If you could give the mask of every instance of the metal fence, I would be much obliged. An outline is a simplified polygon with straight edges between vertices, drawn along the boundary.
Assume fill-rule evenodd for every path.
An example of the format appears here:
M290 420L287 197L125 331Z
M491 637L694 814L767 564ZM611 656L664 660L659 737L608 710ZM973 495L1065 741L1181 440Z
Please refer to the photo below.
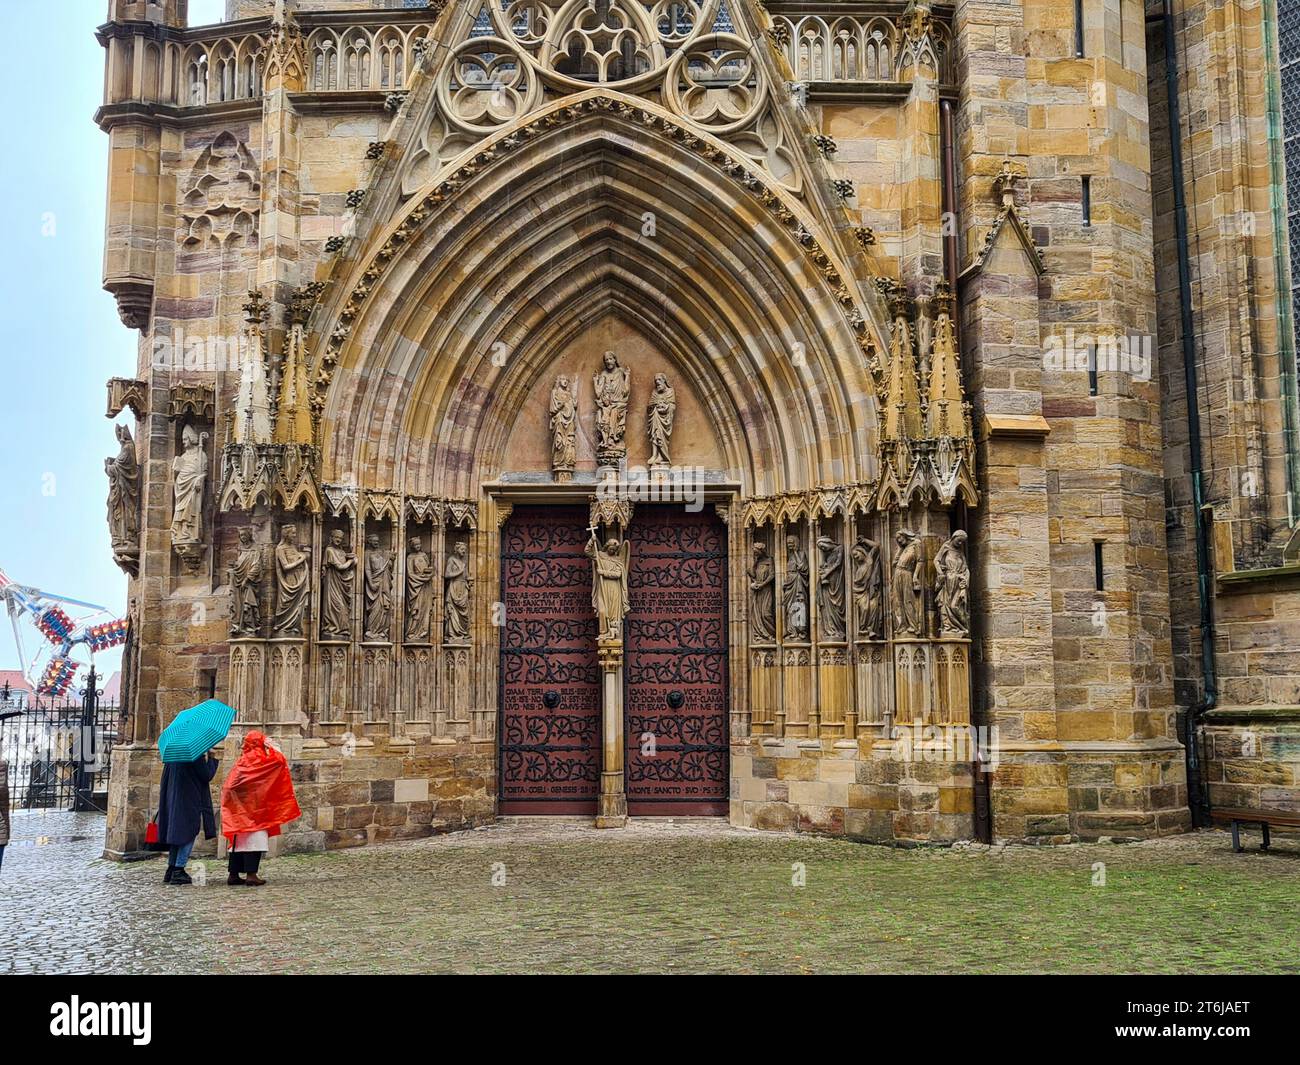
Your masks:
M101 702L93 672L87 677L88 687L80 699L59 702L37 699L18 714L0 722L0 754L7 763L11 810L84 811L105 812L111 751L118 738L121 723L117 704Z

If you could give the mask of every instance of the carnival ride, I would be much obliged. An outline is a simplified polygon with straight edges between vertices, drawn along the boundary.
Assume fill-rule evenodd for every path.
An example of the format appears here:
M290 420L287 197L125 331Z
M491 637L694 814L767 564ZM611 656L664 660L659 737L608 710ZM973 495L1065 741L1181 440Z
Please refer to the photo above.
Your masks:
M97 620L111 617L110 611L105 607L16 583L0 569L0 597L10 618L21 669L38 697L61 698L69 692L80 669L87 664L76 661L73 656L76 648L84 647L93 655L126 643L128 628L126 619ZM51 647L48 659L41 668L41 652L29 660L25 651L21 621L30 624ZM74 619L64 607L77 608L91 612Z

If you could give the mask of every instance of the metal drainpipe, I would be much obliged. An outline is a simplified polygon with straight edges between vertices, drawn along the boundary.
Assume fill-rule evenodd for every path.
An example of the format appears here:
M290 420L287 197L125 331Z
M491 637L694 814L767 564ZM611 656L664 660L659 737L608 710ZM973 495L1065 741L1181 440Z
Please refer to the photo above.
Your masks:
M1217 704L1217 689L1213 603L1210 584L1209 533L1204 508L1201 433L1188 242L1188 228L1184 186L1180 112L1178 96L1178 70L1172 0L1163 0L1166 79L1170 137L1170 151L1177 241L1181 327L1196 543L1197 577L1200 616L1203 698L1189 709L1186 725L1186 753L1189 803L1194 825L1208 825L1210 818L1209 798L1201 778L1201 762L1196 732L1201 716Z
M940 127L942 174L942 204L947 232L943 239L945 276L950 286L953 301L952 320L958 353L964 356L961 337L961 318L958 282L957 191L953 113L952 100L940 100ZM972 764L974 800L973 825L977 841L992 843L992 818L989 774L984 771L983 764L977 761ZM982 708L976 706L975 693L985 691L982 663L978 671L972 666L971 723L977 727L984 725ZM960 528L967 529L967 520L963 507Z

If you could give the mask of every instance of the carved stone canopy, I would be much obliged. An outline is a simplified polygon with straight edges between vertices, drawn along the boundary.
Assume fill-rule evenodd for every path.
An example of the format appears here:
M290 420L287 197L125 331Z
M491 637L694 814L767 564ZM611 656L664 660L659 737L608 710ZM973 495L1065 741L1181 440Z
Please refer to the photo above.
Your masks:
M171 388L169 398L169 417L174 420L188 417L198 421L211 423L215 416L215 393L212 386L200 384L178 384Z
M107 407L106 416L111 419L115 418L128 406L138 419L145 417L148 411L148 388L146 382L136 379L115 377L107 381Z

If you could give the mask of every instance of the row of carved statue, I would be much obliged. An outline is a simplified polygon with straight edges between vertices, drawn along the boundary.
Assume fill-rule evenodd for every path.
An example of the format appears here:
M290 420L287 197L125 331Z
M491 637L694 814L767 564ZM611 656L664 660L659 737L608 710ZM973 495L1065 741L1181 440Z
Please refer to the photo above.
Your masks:
M593 376L596 411L596 453L598 466L615 468L626 458L627 448L625 440L627 413L631 387L631 371L620 364L617 354L609 350L603 354L601 367ZM576 466L578 410L577 382L568 375L559 375L553 386L548 410L552 449L552 470L557 481L569 481ZM675 392L666 375L655 374L653 392L647 408L647 433L651 451L649 465L651 469L670 466L670 447L677 407Z
M343 529L331 530L323 555L320 579L320 639L329 642L348 642L354 637L353 613L358 571L362 573L363 597L361 625L363 639L368 642L390 642L395 618L395 553L382 547L379 534L369 533L361 567ZM271 558L272 606L269 630L273 638L303 638L309 601L311 565L310 552L299 545L297 525L285 524ZM232 637L255 637L263 634L262 597L266 575L265 550L254 542L251 528L240 529L240 550L229 572ZM433 622L433 583L437 573L436 563L418 534L408 539L405 563L405 604L403 634L406 642L420 644L430 642ZM444 567L443 638L447 644L468 644L470 632L471 583L468 572L468 544L462 540L452 544Z
M893 560L890 587L887 594L880 544L860 534L849 549L851 589L856 640L884 640L887 602L892 619L894 637L927 637L925 601L925 560L922 542L915 532L903 528L896 535L897 552ZM966 532L957 530L943 543L934 557L931 587L938 617L939 636L967 637L970 629L969 576ZM817 620L821 640L832 642L847 640L849 627L846 599L845 548L829 536L817 538ZM784 641L798 643L809 641L810 634L810 561L797 535L785 539L785 572L779 591ZM753 544L753 561L749 574L751 634L756 642L768 642L777 640L777 579L775 563L766 544L760 541Z

